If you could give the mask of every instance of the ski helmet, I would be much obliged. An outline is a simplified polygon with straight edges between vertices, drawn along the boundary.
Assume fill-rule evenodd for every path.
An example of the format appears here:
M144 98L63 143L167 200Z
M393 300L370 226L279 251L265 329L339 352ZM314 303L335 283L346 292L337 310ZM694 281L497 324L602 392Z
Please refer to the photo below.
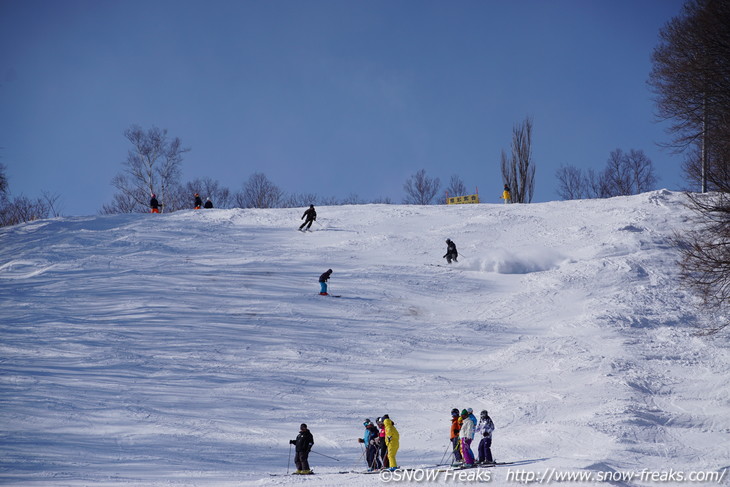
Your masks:
M482 410L480 414L481 418L487 418L488 416L488 411L486 410Z
M452 417L456 417L459 416L459 410L457 408L453 408L451 412Z

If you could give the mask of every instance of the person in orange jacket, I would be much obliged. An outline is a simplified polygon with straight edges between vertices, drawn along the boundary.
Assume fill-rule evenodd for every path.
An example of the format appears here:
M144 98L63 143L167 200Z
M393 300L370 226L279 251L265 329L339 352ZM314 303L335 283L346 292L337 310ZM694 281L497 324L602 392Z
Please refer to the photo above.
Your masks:
M451 412L452 419L451 422L450 439L452 446L452 451L454 455L454 463L461 463L463 460L460 449L460 445L459 434L461 427L461 419L459 410L455 407Z

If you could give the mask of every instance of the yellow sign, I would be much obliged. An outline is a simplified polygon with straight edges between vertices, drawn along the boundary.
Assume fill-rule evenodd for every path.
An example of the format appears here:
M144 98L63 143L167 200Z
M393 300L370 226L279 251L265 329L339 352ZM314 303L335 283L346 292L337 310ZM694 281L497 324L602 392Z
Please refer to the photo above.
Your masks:
M447 197L447 204L451 205L452 204L474 204L479 203L479 197L478 194L463 196L455 197Z

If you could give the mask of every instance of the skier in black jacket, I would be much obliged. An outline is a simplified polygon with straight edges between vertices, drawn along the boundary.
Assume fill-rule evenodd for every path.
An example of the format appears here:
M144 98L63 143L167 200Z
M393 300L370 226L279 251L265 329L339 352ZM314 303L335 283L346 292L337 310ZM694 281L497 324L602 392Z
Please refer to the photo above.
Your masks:
M319 281L321 289L320 290L320 295L328 295L327 290L327 282L329 279L332 273L332 269L329 269L319 277Z
M314 443L313 435L308 429L306 424L301 424L299 434L295 440L290 440L290 444L295 445L295 462L297 469L297 471L293 473L303 475L312 474L308 461L308 455Z
M299 228L299 230L303 230L306 224L307 228L304 230L308 230L316 219L317 214L313 204L303 213L301 219L306 219L303 224Z
M157 199L155 194L151 194L150 206L151 208L151 213L159 213L159 203Z
M447 263L451 264L451 261L458 262L457 257L458 257L458 253L454 242L449 239L446 239L447 247L447 253L442 257L447 259Z

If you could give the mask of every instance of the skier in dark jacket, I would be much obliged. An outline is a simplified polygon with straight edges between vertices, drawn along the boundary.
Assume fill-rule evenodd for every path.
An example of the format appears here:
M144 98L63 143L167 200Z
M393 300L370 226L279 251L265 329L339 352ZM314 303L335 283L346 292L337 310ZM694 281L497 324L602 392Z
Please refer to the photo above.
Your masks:
M494 462L491 450L492 439L492 435L495 428L492 420L489 416L487 410L482 410L480 414L480 419L476 429L476 434L481 435L481 439L478 448L479 463L484 464L492 464Z
M306 219L303 224L299 228L299 230L308 230L316 219L317 214L313 204L303 213L301 219ZM306 229L303 228L306 226Z
M308 461L308 455L314 443L313 435L308 429L306 424L301 424L299 434L295 440L290 440L290 444L295 445L295 463L298 470L294 473L303 475L312 474Z
M199 208L200 210L203 204L202 200L199 194L200 193L195 193L194 196L195 197L194 204L194 209L198 210Z
M458 257L458 253L454 242L449 239L446 239L447 249L447 253L442 257L447 259L447 263L451 264L451 261L458 262L457 257Z
M159 203L157 199L155 194L151 194L150 206L151 208L151 213L159 213Z
M320 295L328 295L327 290L327 282L329 279L332 273L332 269L329 269L319 277L319 281L321 289L320 291Z
M380 449L380 437L378 428L368 419L366 419L363 424L365 427L365 431L363 437L358 440L365 445L366 451L366 455L368 466L368 471L378 470L382 467L378 453Z

